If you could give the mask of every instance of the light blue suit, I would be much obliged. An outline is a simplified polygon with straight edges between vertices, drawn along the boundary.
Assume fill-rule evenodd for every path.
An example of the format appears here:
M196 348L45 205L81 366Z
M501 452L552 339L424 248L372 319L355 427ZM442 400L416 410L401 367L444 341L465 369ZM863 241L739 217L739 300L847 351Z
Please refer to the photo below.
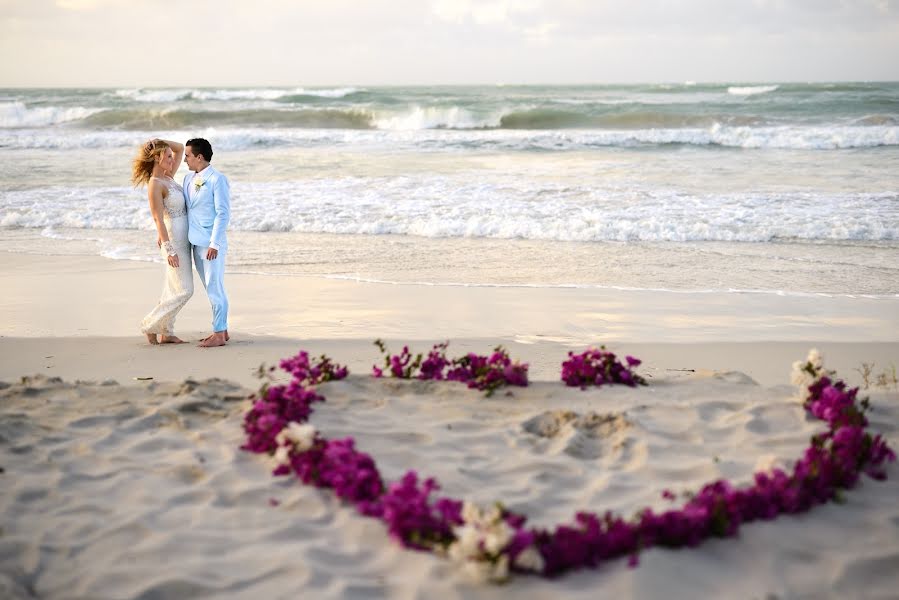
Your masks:
M227 330L228 303L223 284L224 266L227 249L226 231L230 218L230 187L227 178L210 165L199 174L192 171L185 176L183 187L188 219L188 238L193 248L194 264L207 293L212 308L213 318L213 331L218 332ZM211 261L205 258L209 247L219 250L217 258ZM201 181L202 185L197 189L196 182Z

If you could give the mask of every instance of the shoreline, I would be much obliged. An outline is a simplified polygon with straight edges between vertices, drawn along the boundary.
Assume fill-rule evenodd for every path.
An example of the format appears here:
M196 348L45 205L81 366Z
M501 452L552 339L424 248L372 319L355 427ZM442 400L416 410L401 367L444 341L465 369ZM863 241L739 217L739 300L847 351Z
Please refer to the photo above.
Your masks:
M256 374L260 365L273 366L303 350L314 356L325 354L334 361L348 367L352 375L371 376L372 364L383 368L383 359L371 339L314 339L255 336L232 330L232 341L220 349L197 349L195 337L189 344L151 346L138 337L20 337L0 336L0 381L13 382L24 376L60 377L68 381L95 381L113 380L124 385L149 377L158 382L220 378L253 390L261 384ZM868 378L873 387L877 375L899 365L899 343L868 343L812 341L787 342L650 343L615 343L607 347L620 356L631 355L644 361L637 371L652 383L673 381L716 374L741 373L761 386L790 385L791 363L804 358L810 348L817 348L825 357L829 366L851 385L864 385L860 370L862 363L874 363L873 374ZM519 343L509 339L485 338L450 339L447 356L451 358L471 352L488 355L496 345L504 345L512 359L529 364L529 381L561 384L559 377L562 363L570 352L579 353L587 348L546 340L530 343ZM407 344L413 354L428 352L433 344L446 340L384 339L390 351L397 354Z
M141 375L165 380L225 376L247 387L256 385L251 375L262 361L272 365L304 348L315 356L323 352L358 374L370 373L372 365L382 363L373 341L382 338L395 353L408 343L413 352L427 352L434 343L450 341L449 357L471 352L484 353L504 344L513 359L530 363L532 381L556 381L566 353L604 344L619 355L631 354L644 361L642 371L657 379L700 371L742 371L762 385L788 384L790 365L816 346L846 380L859 385L861 363L875 363L874 372L899 364L899 314L890 301L812 297L746 296L711 294L694 297L614 290L574 289L407 286L339 281L307 276L226 275L226 284L231 302L231 343L222 349L200 350L193 345L150 347L136 329L140 319L155 303L161 283L162 265L87 256L43 256L10 254L0 267L0 282L5 294L0 306L0 380L36 374L76 379L116 379L123 383ZM209 310L203 287L195 277L195 295L178 317L176 333L186 340L198 340L208 334Z
M899 247L893 242L842 242L804 243L800 240L745 242L711 241L575 241L482 237L438 237L384 233L373 235L349 233L294 233L274 231L234 231L228 266L229 275L322 279L328 281L382 285L451 288L585 290L599 293L668 294L678 303L677 296L769 296L769 302L778 297L899 302L899 271L891 267L899 261ZM14 255L71 257L79 256L162 265L146 231L129 229L68 229L49 226L42 228L3 229L0 239L0 251Z
M305 339L406 339L435 340L481 338L528 341L555 340L575 347L611 343L806 342L899 342L899 298L881 298L720 293L691 294L602 288L403 285L365 282L310 275L264 275L227 272L225 283L231 306L229 329L250 334ZM0 285L4 290L4 301L0 303L0 330L7 337L129 336L137 333L140 319L156 302L162 282L163 264L88 256L67 256L8 253L0 268ZM202 285L194 275L194 296L178 316L177 332L203 332L209 328L209 308Z

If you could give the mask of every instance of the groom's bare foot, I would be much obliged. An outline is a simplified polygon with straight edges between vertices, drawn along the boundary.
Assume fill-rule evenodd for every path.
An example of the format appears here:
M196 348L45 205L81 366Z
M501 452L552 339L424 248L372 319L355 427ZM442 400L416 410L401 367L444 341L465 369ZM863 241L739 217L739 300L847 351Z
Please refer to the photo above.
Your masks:
M203 340L198 346L206 348L222 346L226 344L227 340L225 332L215 332Z
M157 334L153 333L147 333L146 335L149 343L152 345L158 345Z
M159 343L164 344L179 344L186 343L175 335L170 336L162 335Z
M230 336L227 330L225 330L224 332L225 338L225 342L230 341ZM206 337L197 341L204 342L209 339L215 335L214 333Z

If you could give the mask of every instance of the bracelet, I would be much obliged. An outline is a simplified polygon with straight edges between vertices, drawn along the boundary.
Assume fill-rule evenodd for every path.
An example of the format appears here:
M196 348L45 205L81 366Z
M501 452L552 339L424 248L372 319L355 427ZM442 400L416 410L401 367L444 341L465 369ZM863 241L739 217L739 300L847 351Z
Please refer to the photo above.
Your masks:
M171 241L164 241L163 243L163 247L165 250L168 256L177 256L177 254Z

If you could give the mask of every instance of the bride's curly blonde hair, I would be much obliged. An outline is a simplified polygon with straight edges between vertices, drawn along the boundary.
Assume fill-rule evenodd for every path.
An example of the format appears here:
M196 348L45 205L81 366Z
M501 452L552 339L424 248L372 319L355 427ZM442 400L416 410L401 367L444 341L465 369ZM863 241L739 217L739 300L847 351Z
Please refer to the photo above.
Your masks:
M131 180L135 187L147 184L152 174L154 166L169 147L167 143L160 139L151 139L140 147L136 156L132 162L132 175Z

